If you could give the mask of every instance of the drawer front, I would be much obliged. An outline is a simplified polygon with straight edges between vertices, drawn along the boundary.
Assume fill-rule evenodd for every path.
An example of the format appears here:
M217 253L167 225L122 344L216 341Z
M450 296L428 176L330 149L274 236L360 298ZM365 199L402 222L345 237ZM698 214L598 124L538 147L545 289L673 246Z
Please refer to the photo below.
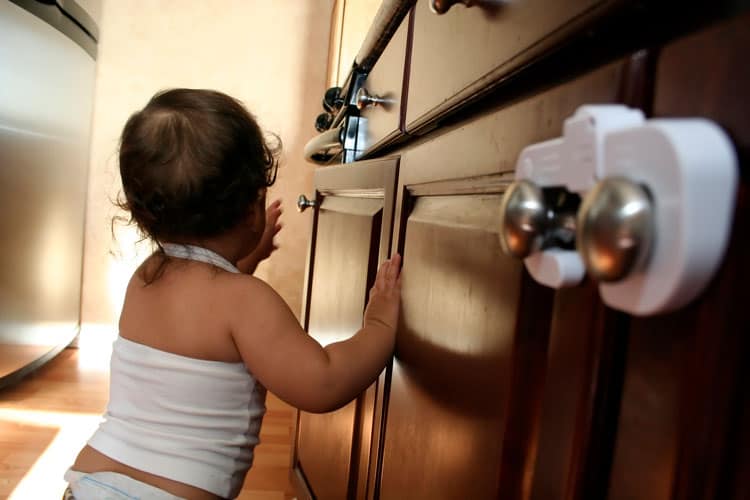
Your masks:
M413 45L409 81L408 109L406 115L406 131L411 132L422 127L441 114L455 106L557 43L612 3L605 0L527 0L516 2L480 2L469 9L460 3L442 15L435 15L429 8L429 0L420 0L415 7Z
M367 93L371 96L386 101L374 105L370 105L362 109L361 115L366 119L366 139L365 152L369 153L380 147L393 141L402 135L402 112L404 105L402 97L409 26L409 16L402 22L368 76L364 86Z

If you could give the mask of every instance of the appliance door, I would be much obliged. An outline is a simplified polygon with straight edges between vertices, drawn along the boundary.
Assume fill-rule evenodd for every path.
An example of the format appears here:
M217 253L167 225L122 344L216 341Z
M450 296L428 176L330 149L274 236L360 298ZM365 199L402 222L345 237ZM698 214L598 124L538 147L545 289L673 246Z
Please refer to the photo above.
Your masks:
M13 382L56 354L72 341L78 332L80 321L80 298L85 207L93 94L95 76L94 41L90 36L87 51L80 42L80 32L70 37L65 35L77 26L56 6L30 2L12 2L0 0L0 148L0 387Z

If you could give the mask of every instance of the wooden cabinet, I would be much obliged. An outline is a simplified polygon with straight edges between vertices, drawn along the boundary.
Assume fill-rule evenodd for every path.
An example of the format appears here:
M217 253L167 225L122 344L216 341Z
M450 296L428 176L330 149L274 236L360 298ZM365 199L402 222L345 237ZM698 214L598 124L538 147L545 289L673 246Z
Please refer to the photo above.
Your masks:
M364 125L365 131L365 144L362 150L368 154L379 148L392 142L403 135L403 114L406 108L405 94L403 93L410 23L408 17L401 24L388 44L372 71L368 74L364 87L368 94L383 101L373 106L369 106L362 110L360 114L366 121Z
M306 282L307 300L303 317L307 332L323 345L343 340L353 335L361 326L362 316L379 262L385 259L389 248L392 223L397 159L387 159L361 163L354 168L346 166L318 170L315 174L315 196L318 206L315 213ZM375 417L377 392L379 386L377 382L356 400L337 411L325 414L299 412L292 465L294 482L303 497L324 499L364 498L369 471L371 437L381 419Z
M398 250L403 256L402 313L392 367L352 405L328 416L300 416L296 465L317 498L418 499L553 499L668 500L747 498L750 491L750 391L750 369L744 360L750 352L750 319L744 311L743 284L750 279L750 228L747 160L750 156L750 72L743 59L750 47L750 14L744 13L637 52L619 56L559 83L487 101L487 108L479 107L389 153L398 157L398 175L383 183L384 204L365 209L372 184L370 172L390 164L395 175L395 158L318 169L316 183L346 177L346 188L316 188L321 202L311 256L310 306L306 315L310 333L321 339L324 331L341 331L360 322L366 284L377 260ZM583 104L620 103L643 110L650 117L704 117L715 121L732 136L740 161L741 179L731 241L724 262L708 288L687 307L667 315L640 319L604 306L596 282L588 280L572 288L554 290L535 283L520 262L503 255L498 240L501 195L514 179L516 160L524 146L560 136L564 120ZM350 255L337 266L324 262L330 254ZM333 306L325 289L341 290L344 296ZM415 20L415 51L419 15L432 15L418 2ZM415 84L413 60L408 89L426 88L427 82ZM373 229L378 206L384 207L377 238ZM340 282L341 266L361 276ZM345 240L336 235L350 225L351 236ZM407 102L407 121L411 115L412 93ZM467 14L473 10L458 6L451 10Z
M412 205L404 233L403 307L389 396L380 490L381 498L431 499L436 498L484 498L497 490L499 465L502 453L502 432L507 420L514 343L515 313L518 304L521 267L518 262L501 256L494 229L498 222L500 197L497 193L476 193L457 195L447 188L441 195L415 196L408 202Z
M663 48L657 59L653 108L654 116L664 118L700 116L715 121L731 135L740 160L741 180L730 245L722 266L706 291L688 307L669 315L651 318L632 319L627 326L627 349L621 405L610 483L609 499L648 498L658 499L719 498L747 498L750 486L747 451L748 365L750 323L742 293L743 285L750 276L750 220L748 216L748 153L750 149L750 111L747 97L750 86L750 69L742 62L750 46L750 16L745 15L670 44Z
M516 157L527 144L559 136L563 119L585 102L617 102L625 80L632 77L627 61L620 61L531 99L459 127L402 154L398 193L404 193L397 206L398 244L403 254L403 311L387 406L379 498L442 499L485 498L527 498L529 485L523 482L533 474L539 419L551 326L576 320L576 314L565 307L576 298L556 300L552 291L536 284L524 273L521 262L503 255L498 238L501 194L512 180ZM592 327L577 323L582 328L553 329L553 334L567 336L560 341L580 347L577 359L585 372ZM554 433L570 437L576 429L576 414L555 423ZM574 403L583 380L578 379L567 390ZM579 300L589 307L598 301L586 291Z
M603 13L615 2L603 0L569 0L563 1L527 0L520 2L475 1L472 7L466 7L460 3L440 16L432 12L427 1L418 1L414 13L414 31L409 80L408 108L406 115L406 128L409 133L422 127L440 115L488 90L491 86L521 66L538 57Z

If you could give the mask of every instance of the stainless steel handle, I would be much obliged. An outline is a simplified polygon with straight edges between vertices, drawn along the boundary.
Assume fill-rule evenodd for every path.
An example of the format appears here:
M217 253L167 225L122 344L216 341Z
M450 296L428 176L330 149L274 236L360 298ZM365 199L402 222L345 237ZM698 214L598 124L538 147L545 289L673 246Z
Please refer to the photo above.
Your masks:
M508 254L517 258L524 258L541 249L543 241L543 233L546 222L546 210L541 189L529 181L521 180L512 184L504 194L501 205L500 234L500 240L503 250Z
M577 246L587 271L595 279L605 282L618 281L626 277L647 259L654 241L654 209L650 194L644 187L630 180L620 177L612 177L601 181L586 196L578 213L577 232Z
M362 110L370 106L385 105L389 103L389 100L378 96L369 94L367 90L363 87L358 90L356 97L356 104L358 109Z
M542 189L528 180L521 180L513 183L504 194L501 205L500 230L500 242L505 253L517 258L525 258L536 252L552 247L564 249L572 249L575 241L576 227L576 212L580 204L580 196L561 188L548 188Z
M458 4L462 4L467 7L471 7L478 4L478 0L430 0L429 6L431 11L436 14L439 15L445 14L452 6Z
M300 194L297 201L297 207L299 212L304 212L308 208L316 208L318 203L314 200L308 199L304 194Z

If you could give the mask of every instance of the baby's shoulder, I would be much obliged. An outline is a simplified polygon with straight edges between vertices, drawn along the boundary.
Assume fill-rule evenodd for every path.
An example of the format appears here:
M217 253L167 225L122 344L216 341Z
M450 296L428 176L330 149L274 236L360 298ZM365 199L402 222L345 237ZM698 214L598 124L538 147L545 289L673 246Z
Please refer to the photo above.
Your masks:
M273 287L263 280L251 275L226 273L222 278L220 286L222 293L227 295L227 299L233 301L239 301L247 305L254 304L262 306L265 305L271 305L279 300L283 300Z

